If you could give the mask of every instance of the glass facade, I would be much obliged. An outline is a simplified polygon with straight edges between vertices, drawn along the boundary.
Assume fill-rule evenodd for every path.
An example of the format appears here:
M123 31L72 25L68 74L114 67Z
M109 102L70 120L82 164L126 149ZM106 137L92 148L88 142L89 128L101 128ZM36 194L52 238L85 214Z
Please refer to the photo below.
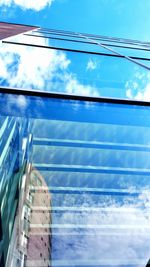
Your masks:
M150 257L150 244L149 240L150 222L150 179L150 106L149 102L138 101L138 91L137 78L143 83L142 78L137 77L133 74L147 75L148 69L144 59L139 59L139 50L144 55L147 44L135 41L58 31L43 29L37 29L23 35L26 40L22 41L22 36L13 37L3 42L2 46L32 47L32 54L38 49L46 60L44 52L50 49L51 77L46 77L46 82L39 83L39 88L35 88L38 75L33 83L24 83L30 87L25 89L21 79L15 89L9 87L12 80L1 79L0 98L0 260L0 267L51 267L101 267L145 267ZM112 51L104 52L106 44L108 48L112 47L118 51L134 51L134 55L130 56L116 54ZM14 59L13 72L18 75L17 62L22 59L23 49ZM50 44L45 45L38 43L39 38L53 37ZM100 40L102 46L93 52L92 40ZM136 80L127 79L129 74ZM72 62L69 71L65 68ZM32 68L28 65L29 71L35 66L33 61ZM75 69L81 76L74 75ZM104 78L98 77L99 70ZM31 45L29 37L34 37ZM148 75L144 85L148 82ZM131 84L135 84L131 91ZM66 54L61 54L64 49ZM100 64L96 61L100 58ZM8 71L12 74L12 68ZM137 98L131 100L131 96Z
M26 33L8 38L2 41L1 49L2 57L6 71L0 78L0 85L26 89L30 89L54 92L63 92L69 94L84 95L114 98L135 99L147 99L147 92L150 80L149 73L150 67L149 63L150 57L150 44L148 43L139 41L85 34L39 28L37 28Z

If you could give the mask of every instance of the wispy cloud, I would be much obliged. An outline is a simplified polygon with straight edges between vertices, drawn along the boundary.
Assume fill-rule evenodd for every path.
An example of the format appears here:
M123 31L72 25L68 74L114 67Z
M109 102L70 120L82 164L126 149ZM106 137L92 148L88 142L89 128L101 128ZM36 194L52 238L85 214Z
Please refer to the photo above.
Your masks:
M138 71L137 73L136 71L133 77L133 78L126 82L125 86L126 90L126 97L130 99L142 100L149 101L150 99L150 76L149 72L145 72L141 71L141 72Z
M88 61L86 69L91 71L92 70L96 69L97 65L97 63L91 59L88 60L90 61Z
M82 231L77 225L71 233L68 228L65 231L65 235L62 236L61 230L56 243L56 255L61 255L61 259L74 259L78 258L80 260L95 260L95 263L101 260L101 264L108 265L112 263L116 266L122 266L122 264L130 265L134 264L137 266L144 267L149 259L149 233L150 235L149 226L150 219L148 210L138 207L139 203L145 207L149 207L150 200L149 193L141 193L138 199L134 200L128 197L124 197L124 201L122 203L119 199L116 203L113 197L108 196L103 199L93 198L90 196L82 195L82 208L89 207L89 212L83 212L74 213L65 212L53 218L53 223L57 223L64 224L82 225L86 228ZM68 203L72 203L74 206L75 196L70 196L63 199L63 204L67 206ZM99 204L102 207L99 212L92 211L92 206Z
M65 77L66 81L65 80L66 86L66 92L70 94L84 95L93 96L98 96L99 94L98 90L97 88L90 85L84 85L80 83L76 77L71 74L67 74Z
M150 83L148 83L145 87L141 89L141 91L139 90L135 95L132 90L133 89L128 89L126 92L127 97L131 99L139 100L143 100L148 101L150 100Z
M54 0L32 0L34 1L30 0L1 0L0 2L0 6L6 6L10 7L15 4L16 5L23 9L29 9L37 11L39 11L46 7L47 6L51 6L51 5Z

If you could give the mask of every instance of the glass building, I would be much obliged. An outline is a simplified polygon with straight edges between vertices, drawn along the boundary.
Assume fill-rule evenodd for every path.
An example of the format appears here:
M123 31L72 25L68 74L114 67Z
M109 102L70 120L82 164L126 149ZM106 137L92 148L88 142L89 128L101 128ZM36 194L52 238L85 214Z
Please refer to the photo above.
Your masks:
M56 267L142 267L149 266L150 250L149 234L150 228L150 107L149 99L150 77L149 71L150 51L150 43L111 37L42 28L4 23L0 23L0 36L1 42L0 65L1 70L0 83L0 267L17 267Z

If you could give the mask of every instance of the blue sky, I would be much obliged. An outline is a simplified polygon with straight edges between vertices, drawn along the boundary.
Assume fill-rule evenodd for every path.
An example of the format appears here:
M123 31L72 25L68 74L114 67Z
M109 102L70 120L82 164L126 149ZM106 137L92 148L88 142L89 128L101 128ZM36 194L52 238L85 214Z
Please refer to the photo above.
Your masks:
M35 24L39 26L56 28L84 32L95 33L105 35L110 35L120 37L137 38L141 40L149 40L150 32L150 21L149 17L150 7L150 0L77 0L40 0L36 1L24 0L16 1L18 0L2 0L0 4L1 8L0 20L5 21L28 24Z

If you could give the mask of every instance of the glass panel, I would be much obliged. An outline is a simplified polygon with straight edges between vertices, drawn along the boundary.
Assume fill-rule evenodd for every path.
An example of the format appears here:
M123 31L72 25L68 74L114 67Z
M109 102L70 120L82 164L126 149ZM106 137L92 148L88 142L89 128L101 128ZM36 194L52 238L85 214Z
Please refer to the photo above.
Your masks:
M41 97L5 94L0 94L0 108L1 112L0 123L0 195L2 226L2 251L5 251L7 266L36 266L95 267L114 266L118 267L127 266L138 267L145 266L149 258L150 215L149 217L150 201L149 195L150 189L150 165L149 161L150 147L150 107L123 104L99 103Z
M32 34L37 35L42 35L44 37L49 37L58 38L62 38L70 40L81 41L81 42L83 41L87 41L87 42L89 41L84 39L86 38L80 36L80 38L78 34L77 35L73 35L66 33L68 34L64 33L60 33L50 32L42 31L41 29L39 30L32 31Z
M117 98L127 98L131 99L135 98L142 99L145 95L145 91L149 83L149 71L124 58L81 53L70 52L66 51L60 51L53 49L44 49L43 46L48 44L44 38L39 38L38 44L42 46L42 48L38 48L12 44L2 44L0 57L3 65L3 72L0 73L0 86L9 86L19 88L40 90L58 92L64 92L70 94L108 97ZM22 38L26 38L26 43L30 43L30 36L23 36ZM35 44L38 38L34 38L31 43ZM21 36L19 38L20 42L22 42ZM142 63L148 64L145 60ZM28 63L32 61L32 65Z
M139 62L142 62L140 63L147 65L150 69L150 60L139 60Z
M42 37L32 36L24 34L23 36L22 34L22 38L16 37L12 37L11 40L13 42L29 44L33 44L43 46L49 46L62 48L69 49L81 50L84 51L95 52L111 54L113 52L107 51L103 48L97 45L93 44L89 44L77 42L70 42L62 40L52 39L50 39L48 38L43 35L43 39ZM86 42L86 39L82 39L85 40Z
M119 38L117 43L117 38L116 40L104 38L94 38L89 36L87 40L85 37L77 37L79 36L78 34L74 35L67 33L64 34L60 32L48 32L44 30L40 29L38 30L33 31L33 34L38 35L42 37L42 35L46 37L53 38L62 38L70 40L76 40L82 43L82 41L89 42L90 42L94 41L102 44L107 46L108 44L108 48L112 49L117 52L122 54L130 56L143 57L148 58L150 54L150 47L147 45L143 43L143 47L141 42L141 45L140 42L128 42L128 40L125 41L125 40L119 42ZM94 45L93 49L97 49L95 45ZM106 50L109 54L111 52L107 50ZM90 50L90 45L89 48Z
M142 51L142 47L140 47L139 51L137 46L137 49L133 48L135 49L125 48L111 47L114 51L126 56L137 57L142 58L146 58L144 59L149 58L150 60L150 47L148 48L145 47L144 49L144 46ZM144 61L146 65L145 59L142 63L144 64ZM140 61L138 58L137 60L140 62Z

